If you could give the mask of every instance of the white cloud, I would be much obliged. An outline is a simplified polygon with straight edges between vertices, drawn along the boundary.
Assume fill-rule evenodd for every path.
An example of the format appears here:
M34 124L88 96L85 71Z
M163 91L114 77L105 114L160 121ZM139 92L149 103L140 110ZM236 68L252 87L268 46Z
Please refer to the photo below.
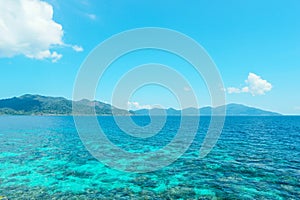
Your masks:
M246 86L241 88L231 87L227 88L227 92L230 94L235 93L251 93L253 96L258 95L264 95L264 94L272 89L272 84L268 82L269 81L263 79L259 76L253 73L249 73L248 78L249 79L245 80Z
M40 60L45 58L49 58L52 59L52 62L57 62L60 58L61 60L62 54L58 54L56 51L52 52L48 51L50 50L44 50L46 51L41 51L37 53L34 55L28 54L27 57L31 58L40 59Z
M0 0L0 57L12 57L18 55L24 55L29 58L40 59L51 59L54 63L62 57L62 55L56 52L51 50L52 48L65 45L62 39L64 32L61 24L58 23L53 20L53 8L49 3L38 0Z
M229 87L228 86L227 91L229 94L236 93L241 93L241 90L238 88L233 87Z
M74 51L78 52L82 52L83 51L83 47L77 45L73 45L72 47Z
M92 20L96 20L97 16L94 14L87 14L87 17L91 19Z
M152 109L153 107L154 106L148 105L140 105L139 102L128 102L128 109L131 110L147 109Z
M187 86L182 89L185 89L183 90L187 92L192 90L191 89L191 88Z
M240 89L241 88L229 87L228 86L227 91L229 94L236 93L245 93L249 92L249 87L245 86L247 87L244 87Z

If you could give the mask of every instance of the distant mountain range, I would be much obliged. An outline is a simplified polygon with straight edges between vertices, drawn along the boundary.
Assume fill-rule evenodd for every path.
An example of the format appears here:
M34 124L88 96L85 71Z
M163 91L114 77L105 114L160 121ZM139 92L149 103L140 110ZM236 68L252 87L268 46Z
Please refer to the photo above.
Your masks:
M224 106L221 106L213 108L208 106L209 107L204 107L199 109L195 108L187 108L182 110L176 110L172 108L171 108L164 110L156 108L150 110L146 109L143 109L134 111L135 115L147 115L151 112L152 115L159 115L163 112L165 111L167 115L177 116L181 115L181 111L182 112L186 115L195 116L193 115L210 116L214 111L214 115L223 115ZM229 116L277 116L281 115L281 114L274 112L267 111L251 107L246 106L241 104L230 104L226 105L226 115Z
M181 115L181 111L176 109L170 108L165 110L156 108L150 110L144 109L133 111L129 111L117 108L111 105L98 101L91 101L86 99L74 102L70 100L60 97L49 97L38 95L33 95L27 94L22 96L5 99L0 99L0 115L72 115L72 105L74 103L77 113L73 113L79 115L89 115L93 113L94 107L97 115L112 115L112 112L117 115L135 115L139 116L144 115L149 115L149 112L154 115L161 115L161 113L165 113L171 116L177 116ZM233 116L277 116L282 114L263 110L238 104L228 104L226 107L226 115ZM223 106L213 108L211 107L204 107L199 109L195 108L188 108L183 110L182 112L186 115L198 115L199 112L201 116L210 116L213 110L215 115L221 115L224 108L224 106Z

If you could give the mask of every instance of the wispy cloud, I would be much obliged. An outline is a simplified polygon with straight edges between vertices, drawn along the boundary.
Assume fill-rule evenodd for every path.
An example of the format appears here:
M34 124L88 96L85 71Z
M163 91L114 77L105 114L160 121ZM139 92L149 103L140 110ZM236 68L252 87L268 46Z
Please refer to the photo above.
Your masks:
M87 14L87 17L92 20L96 20L97 18L98 17L94 14Z
M131 110L146 109L151 109L154 107L151 105L140 105L140 103L138 102L128 102L128 109Z
M80 2L81 4L86 6L90 6L90 2L87 0L81 0Z
M72 47L74 51L78 52L82 52L83 51L83 47L77 45L73 45Z
M272 84L268 82L269 81L263 79L259 76L253 73L249 73L247 80L245 80L246 86L245 86L241 88L233 87L229 87L228 86L227 91L229 94L236 93L249 93L253 95L254 96L259 95L263 95L267 92L271 91L272 87Z
M244 93L249 92L249 88L248 87L244 87L240 89L241 88L229 87L228 86L227 91L229 94L236 93Z
M185 89L183 90L187 92L192 90L191 89L191 88L187 86L186 86L182 89Z
M14 1L0 1L0 57L12 57L18 55L24 55L29 58L38 59L50 59L55 62L62 58L63 55L51 49L60 46L69 46L64 43L62 39L64 33L62 25L53 20L53 7L49 3L39 0L18 0ZM81 49L76 47L71 47L76 51Z

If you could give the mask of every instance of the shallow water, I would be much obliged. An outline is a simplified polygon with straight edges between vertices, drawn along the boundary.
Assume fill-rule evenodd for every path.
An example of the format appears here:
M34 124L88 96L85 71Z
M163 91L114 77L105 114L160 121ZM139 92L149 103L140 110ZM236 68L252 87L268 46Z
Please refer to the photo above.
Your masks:
M198 158L200 146L206 133L210 118L201 116L200 127L194 140L187 152L171 165L157 171L141 174L122 172L106 166L94 158L83 145L76 131L72 117L12 116L0 116L0 195L12 199L181 199L296 199L300 197L300 117L227 117L222 134L213 150L203 159ZM169 117L165 126L159 134L147 139L134 138L123 133L115 124L112 117L99 117L100 124L110 140L127 151L140 152L154 151L168 144L175 135L179 126L180 118L176 117ZM150 122L148 117L135 117L136 123L144 125Z

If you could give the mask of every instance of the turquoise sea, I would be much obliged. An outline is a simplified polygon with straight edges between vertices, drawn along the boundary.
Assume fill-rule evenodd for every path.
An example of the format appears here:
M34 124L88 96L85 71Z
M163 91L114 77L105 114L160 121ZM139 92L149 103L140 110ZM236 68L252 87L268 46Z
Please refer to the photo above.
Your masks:
M94 158L84 147L77 133L72 117L28 116L0 116L0 199L142 199L300 199L300 117L279 116L275 117L227 117L223 131L214 149L203 159L198 158L199 150L211 119L207 117L200 117L200 126L195 139L186 153L171 165L157 171L140 174L123 172L107 167ZM176 133L180 121L180 117L168 117L167 122L161 132L148 139L134 138L123 133L116 125L112 117L98 117L99 121L108 138L119 146L129 151L154 151L169 143ZM143 125L149 123L149 117L134 117L135 123ZM91 131L87 129L87 134Z

